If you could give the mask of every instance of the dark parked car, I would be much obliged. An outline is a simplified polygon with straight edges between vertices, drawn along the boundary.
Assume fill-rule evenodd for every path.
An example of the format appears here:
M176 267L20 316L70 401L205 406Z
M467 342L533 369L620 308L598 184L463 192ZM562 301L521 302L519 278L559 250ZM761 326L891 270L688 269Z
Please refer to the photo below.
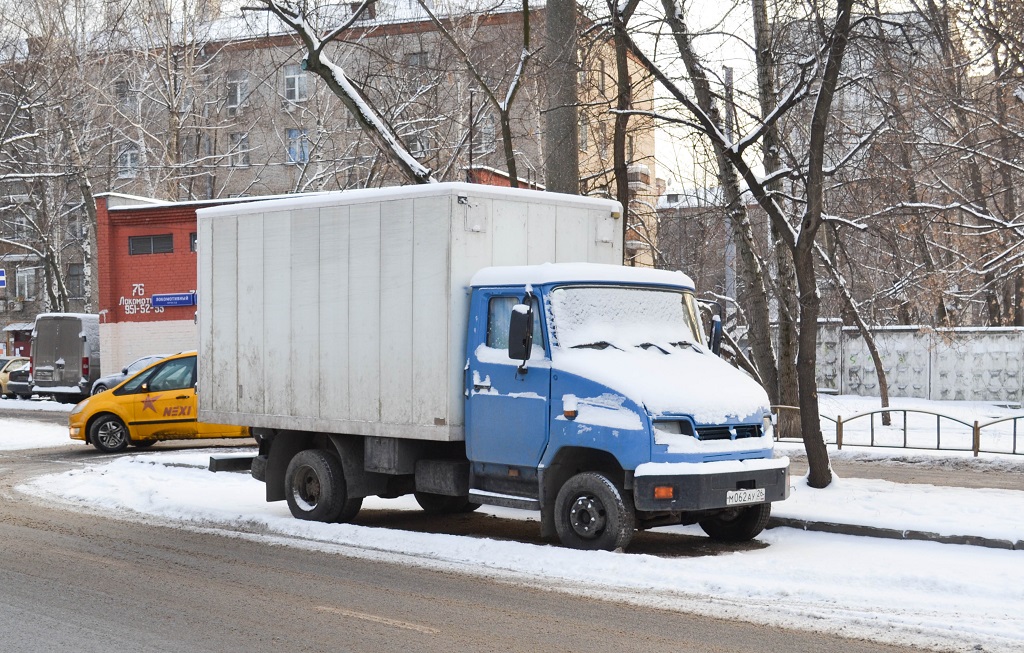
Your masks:
M32 386L30 382L30 377L31 369L28 365L24 367L10 372L7 387L8 396L13 396L22 399L29 399L32 395Z
M125 367L118 373L113 374L101 377L95 381L91 389L91 394L94 395L114 387L130 376L167 356L162 354L160 355L148 355L135 360Z

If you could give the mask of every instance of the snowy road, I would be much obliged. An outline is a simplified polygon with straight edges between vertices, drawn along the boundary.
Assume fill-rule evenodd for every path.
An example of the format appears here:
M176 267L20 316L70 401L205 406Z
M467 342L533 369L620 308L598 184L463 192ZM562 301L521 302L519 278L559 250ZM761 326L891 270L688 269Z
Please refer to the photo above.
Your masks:
M733 550L714 547L693 528L663 529L658 538L678 538L678 556L571 551L530 540L492 540L500 524L517 523L530 514L496 509L473 514L467 532L475 537L417 530L414 502L368 500L356 524L330 525L294 521L283 504L264 504L261 485L244 475L204 472L207 454L200 451L158 452L110 458L88 455L84 447L75 451L73 469L22 483L18 491L70 504L78 511L96 510L124 518L172 525L193 532L226 534L248 543L283 545L335 559L340 556L369 561L396 561L425 571L473 576L559 592L571 596L609 599L636 606L627 612L646 615L655 609L664 610L666 624L676 624L685 613L939 650L964 651L1024 651L1024 552L917 542L903 542L777 529L764 533L757 544ZM840 479L833 488L820 493L794 483L794 497L778 507L778 513L842 515L875 524L888 518L933 530L985 530L988 535L1024 539L1024 491L987 490L981 503L975 490L904 485L872 480ZM23 423L22 441L30 438L39 446L63 446L65 434L44 434L45 427ZM0 422L0 449L12 427L9 422ZM756 644L746 650L770 650ZM796 650L787 644L776 650Z

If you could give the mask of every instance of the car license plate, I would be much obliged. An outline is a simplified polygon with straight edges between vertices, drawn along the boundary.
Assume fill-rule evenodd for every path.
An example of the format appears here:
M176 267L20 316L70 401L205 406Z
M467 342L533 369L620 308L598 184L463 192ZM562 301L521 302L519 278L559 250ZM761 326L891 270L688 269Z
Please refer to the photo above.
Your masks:
M727 491L726 500L726 505L739 505L755 503L761 503L765 501L766 496L764 487L756 489L748 489L731 491Z

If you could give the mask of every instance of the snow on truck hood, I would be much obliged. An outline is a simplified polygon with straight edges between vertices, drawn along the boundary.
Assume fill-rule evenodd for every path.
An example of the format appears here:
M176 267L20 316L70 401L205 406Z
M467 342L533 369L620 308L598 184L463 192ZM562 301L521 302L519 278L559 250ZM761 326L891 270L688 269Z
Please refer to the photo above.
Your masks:
M770 400L763 388L749 376L698 345L665 353L658 348L623 350L608 348L600 351L555 348L552 364L557 370L582 377L601 384L646 408L655 417L662 415L690 415L699 424L720 424L739 420L758 419L769 410Z

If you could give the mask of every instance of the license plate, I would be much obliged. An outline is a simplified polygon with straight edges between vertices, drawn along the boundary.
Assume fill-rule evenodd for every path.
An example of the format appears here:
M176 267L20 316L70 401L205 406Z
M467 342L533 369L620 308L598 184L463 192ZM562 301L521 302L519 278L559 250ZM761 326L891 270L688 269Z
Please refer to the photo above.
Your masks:
M748 489L731 491L727 491L726 496L726 505L739 505L755 503L761 503L765 501L766 496L764 487L756 489Z

